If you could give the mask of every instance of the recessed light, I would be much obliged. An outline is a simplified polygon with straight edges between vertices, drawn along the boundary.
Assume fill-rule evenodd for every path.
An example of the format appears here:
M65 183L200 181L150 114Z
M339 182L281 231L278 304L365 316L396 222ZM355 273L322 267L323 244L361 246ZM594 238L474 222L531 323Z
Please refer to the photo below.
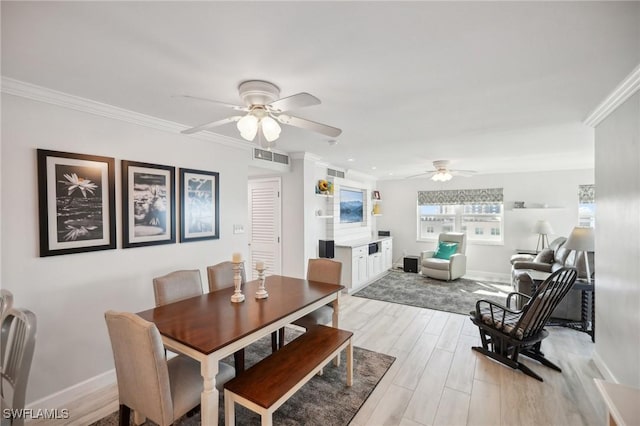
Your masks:
M376 170L378 168L376 166L372 166L372 170Z
M347 159L348 162L352 162L356 161L352 158Z

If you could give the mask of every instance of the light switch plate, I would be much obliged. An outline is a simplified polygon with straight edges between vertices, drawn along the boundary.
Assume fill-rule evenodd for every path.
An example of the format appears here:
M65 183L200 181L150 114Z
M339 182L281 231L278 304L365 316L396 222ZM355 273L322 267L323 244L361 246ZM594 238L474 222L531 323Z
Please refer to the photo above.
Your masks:
M244 233L244 226L240 224L234 224L233 227L233 233L236 234L240 234Z

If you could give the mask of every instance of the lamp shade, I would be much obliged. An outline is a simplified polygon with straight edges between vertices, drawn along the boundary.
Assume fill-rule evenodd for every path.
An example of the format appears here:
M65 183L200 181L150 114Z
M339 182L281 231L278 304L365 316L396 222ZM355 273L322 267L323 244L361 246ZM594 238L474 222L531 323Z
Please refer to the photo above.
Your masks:
M258 119L250 113L240 119L237 123L237 127L240 132L242 137L247 140L251 141L255 138L258 128Z
M595 251L595 240L594 229L590 227L575 227L572 231L564 245L564 247L570 250L583 251Z
M533 232L537 234L541 234L546 235L553 234L554 232L549 222L545 220L538 220L535 224L533 228Z
M279 125L272 117L266 116L260 120L261 127L266 140L269 142L276 140L280 136L281 129Z
M444 182L452 179L452 175L447 171L440 171L433 175L431 179L434 181L439 181Z

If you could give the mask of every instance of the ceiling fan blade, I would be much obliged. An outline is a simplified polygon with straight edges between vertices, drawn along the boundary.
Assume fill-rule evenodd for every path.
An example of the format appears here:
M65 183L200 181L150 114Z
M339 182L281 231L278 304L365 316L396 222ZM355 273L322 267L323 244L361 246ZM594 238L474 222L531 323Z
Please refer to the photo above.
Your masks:
M297 127L309 130L332 137L338 137L342 133L341 129L315 122L310 120L304 119L298 117L286 115L280 115L275 118L281 123Z
M207 98L189 95L172 95L172 97L175 97L191 99L208 102L213 103L217 105L229 108L240 111L248 111L248 108L241 106L227 103Z
M455 169L457 170L450 170L450 173L453 175L465 177L469 177L474 175L478 172L470 170L459 170Z
M206 123L196 127L186 129L180 132L183 134L190 134L205 130L232 122L236 122L242 118L241 116L235 116L229 117L224 119Z
M428 178L432 177L435 173L438 173L435 171L427 171L429 172L424 172L416 175L412 175L405 178L408 179L420 177Z
M320 104L321 102L317 97L305 92L304 92L282 98L273 102L269 104L269 106L273 112L278 113L288 111L299 108L316 105Z

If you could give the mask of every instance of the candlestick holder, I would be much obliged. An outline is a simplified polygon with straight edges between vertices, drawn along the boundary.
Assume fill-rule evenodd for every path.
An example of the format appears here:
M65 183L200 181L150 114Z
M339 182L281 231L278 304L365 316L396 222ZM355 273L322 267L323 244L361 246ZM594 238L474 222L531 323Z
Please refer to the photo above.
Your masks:
M244 294L242 294L241 286L242 282L241 275L241 270L243 262L242 261L238 262L233 262L234 284L234 289L235 289L234 293L231 297L231 301L236 303L243 302L245 298Z
M267 268L263 266L259 268L257 266L256 269L258 272L258 278L260 282L258 290L256 291L255 298L257 299L261 299L268 298L268 292L266 291L265 284L265 279L264 272Z

